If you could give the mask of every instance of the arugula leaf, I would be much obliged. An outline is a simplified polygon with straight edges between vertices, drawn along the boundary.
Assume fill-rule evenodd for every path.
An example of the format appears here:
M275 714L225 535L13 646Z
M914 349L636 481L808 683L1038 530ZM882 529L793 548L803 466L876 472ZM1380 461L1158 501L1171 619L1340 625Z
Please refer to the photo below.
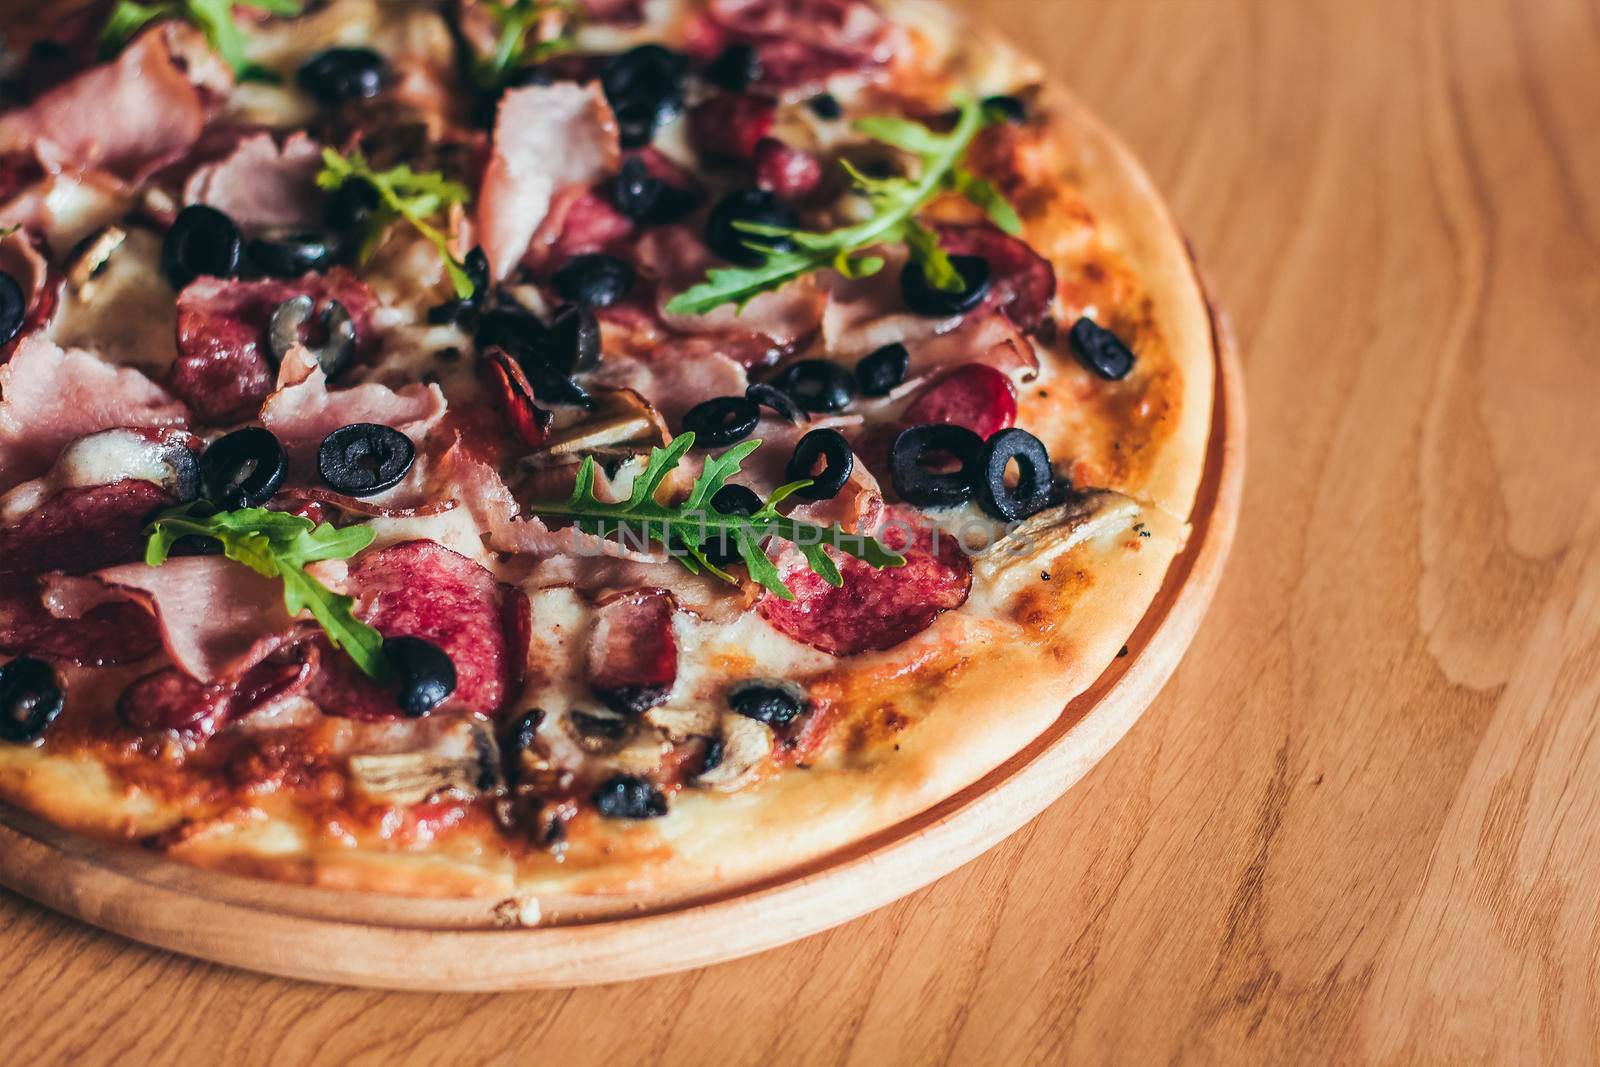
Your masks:
M234 9L242 7L281 17L292 17L301 14L304 0L168 0L153 4L140 3L135 0L120 0L113 9L101 34L100 54L108 59L144 27L157 20L177 18L191 22L203 30L211 46L230 67L239 80L278 81L276 74L249 61L247 57L247 35L237 22Z
M722 535L733 541L753 580L780 597L792 601L794 596L760 545L769 535L796 545L812 570L836 587L844 583L837 565L824 549L830 546L879 568L904 565L905 559L873 538L845 532L837 523L827 528L779 515L776 505L812 483L808 480L793 482L775 489L760 509L750 516L720 512L712 505L712 497L740 471L743 460L759 447L760 440L747 440L706 461L687 498L677 505L661 505L655 498L665 479L694 445L695 435L689 431L674 438L666 448L653 448L644 471L635 479L629 499L614 503L599 501L594 494L596 464L590 456L580 466L572 494L564 503L534 503L527 510L545 517L574 520L581 530L602 537L625 532L634 539L658 541L692 573L708 572L730 583L736 580L708 559L703 550L707 541Z
M184 536L201 536L219 542L226 558L242 563L263 576L283 581L285 607L292 616L307 610L326 633L333 646L343 649L366 674L377 679L386 679L390 669L382 651L382 634L355 617L352 598L334 593L303 569L307 564L323 560L350 558L370 545L376 534L368 525L337 528L288 513L252 508L206 514L210 506L198 502L165 511L147 528L146 565L163 566L174 544Z
M742 308L750 299L813 271L830 267L849 277L866 277L882 269L885 260L866 251L884 243L905 243L934 286L951 291L961 288L962 280L932 231L917 221L915 215L940 193L959 193L984 210L1000 229L1015 236L1021 232L1021 222L999 191L991 184L971 174L961 163L976 133L1000 120L974 100L961 101L956 124L948 133L938 133L921 124L897 117L873 116L854 122L855 130L920 159L918 177L871 178L845 162L846 171L873 211L868 220L821 233L743 222L734 225L751 236L788 238L795 248L781 253L754 241L746 245L762 257L759 265L710 268L704 281L674 296L664 308L671 315L701 315L729 302Z
M481 87L492 90L502 87L513 72L573 48L575 44L570 32L571 20L579 11L577 0L486 0L481 6L495 22L499 32L494 54L474 62L474 76ZM550 39L539 39L537 33L546 16L559 11L569 16L557 36Z
M331 193L350 180L367 180L378 192L382 203L373 220L367 243L368 249L385 226L397 219L403 219L439 250L458 299L466 300L474 295L476 287L464 264L452 254L447 236L427 221L452 205L468 203L471 195L464 185L444 178L439 172L416 172L404 164L380 172L373 170L359 150L346 157L331 148L324 148L322 155L324 166L315 179L319 187Z

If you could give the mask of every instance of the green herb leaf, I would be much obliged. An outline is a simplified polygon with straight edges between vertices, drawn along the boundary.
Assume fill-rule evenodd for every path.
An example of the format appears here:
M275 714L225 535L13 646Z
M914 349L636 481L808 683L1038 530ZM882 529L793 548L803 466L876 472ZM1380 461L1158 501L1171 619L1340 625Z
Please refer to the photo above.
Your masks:
M382 203L374 216L365 246L370 246L385 227L397 219L403 219L439 250L457 297L464 300L474 296L475 286L465 267L450 251L448 237L428 221L453 205L468 203L471 194L462 184L447 179L439 172L416 172L404 164L382 171L373 170L359 150L346 157L331 148L324 148L322 156L324 165L316 178L318 186L331 192L351 180L367 180L378 192Z
M336 528L326 523L316 524L300 516L252 507L228 512L211 512L208 505L196 503L164 511L145 531L147 536L145 562L152 567L164 565L175 542L185 536L205 537L221 544L225 557L245 565L265 577L283 581L285 607L292 616L309 611L335 647L344 650L367 675L383 680L390 670L382 651L382 635L353 615L354 599L334 592L304 570L307 564L323 560L351 558L371 544L376 534L368 525Z
M101 34L100 49L103 58L113 55L129 40L148 24L161 19L183 19L201 28L214 51L229 65L239 80L277 81L277 75L249 61L246 54L248 37L235 18L235 9L243 7L281 17L293 17L302 13L303 0L174 0L153 4L138 3L133 0L120 0L113 9Z
M881 244L904 243L935 286L957 291L963 282L931 230L916 221L915 215L937 195L950 191L967 197L1008 233L1020 233L1020 221L996 188L966 171L960 164L978 131L998 121L975 100L961 101L956 125L946 134L909 120L885 116L864 117L853 125L858 132L918 157L921 166L916 177L874 178L843 162L848 175L873 210L868 220L822 233L738 222L736 227L756 237L788 237L796 247L790 252L776 252L756 241L746 244L763 258L753 267L712 267L703 281L671 298L664 310L673 315L701 315L727 303L741 308L752 298L818 269L831 268L848 277L864 277L883 269L884 259L867 251Z
M741 471L742 462L761 445L759 440L745 440L717 456L707 458L687 497L677 505L662 505L656 498L666 478L694 445L695 435L688 431L673 439L666 448L653 448L644 471L634 481L629 499L615 503L602 502L594 494L596 465L593 457L586 457L580 467L571 496L563 503L533 503L527 510L543 517L572 520L584 531L601 537L625 533L634 543L659 542L692 573L707 571L729 582L736 580L707 559L702 547L720 533L732 539L753 580L786 601L795 598L760 545L769 536L795 544L813 570L835 587L843 584L842 574L825 549L829 546L877 567L904 565L905 559L873 538L844 531L840 526L821 527L778 514L776 505L812 482L799 481L776 488L756 514L748 516L720 512L711 504L715 494Z
M493 55L476 60L473 67L475 77L481 88L492 90L500 89L513 73L531 64L537 63L575 47L572 31L573 20L580 10L576 0L484 0L482 7L496 23L499 33ZM536 34L547 15L556 12L566 13L558 36L541 40Z

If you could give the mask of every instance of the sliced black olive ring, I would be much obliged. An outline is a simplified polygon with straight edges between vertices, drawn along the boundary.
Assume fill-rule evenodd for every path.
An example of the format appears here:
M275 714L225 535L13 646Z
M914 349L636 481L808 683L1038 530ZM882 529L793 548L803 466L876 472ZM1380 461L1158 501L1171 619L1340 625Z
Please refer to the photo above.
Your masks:
M787 725L809 708L809 701L804 690L794 683L775 679L750 679L734 684L727 692L727 701L730 709L743 716L773 726Z
M945 317L964 313L978 304L990 290L991 270L986 260L978 256L958 255L950 257L952 264L961 277L963 284L960 290L948 291L937 288L928 280L921 263L914 259L908 260L900 275L902 295L909 309L920 315L931 317Z
M335 491L349 496L364 497L387 491L400 483L411 469L415 456L415 447L406 435L390 427L372 423L357 423L340 427L327 435L318 449L318 466L321 477Z
M317 235L285 235L253 238L246 245L244 257L249 266L262 275L283 278L296 278L308 273L324 271L333 261L334 252L328 241Z
M208 206L195 204L186 207L179 213L164 238L161 260L162 270L174 288L181 290L199 276L230 277L238 273L243 244L239 229L228 216Z
M26 319L27 301L19 283L8 273L0 272L0 344L9 343L20 331Z
M335 299L326 301L320 316L320 331L324 336L319 344L309 344L301 331L311 323L316 310L316 302L308 295L302 294L280 303L273 311L268 324L268 350L274 363L281 363L295 346L304 344L329 379L334 378L349 365L355 353L356 335L354 323L347 309Z
M595 791L592 799L601 816L612 819L637 820L664 817L668 812L668 803L661 791L646 779L630 775L616 775L604 781Z
M719 514L751 516L762 507L763 502L759 495L747 487L739 484L728 484L719 489L711 501L711 509ZM700 551L715 565L724 566L738 561L741 557L734 539L721 530L709 530Z
M980 467L977 488L979 505L991 516L1009 522L1024 519L1038 512L1048 505L1052 494L1054 478L1047 450L1040 440L1021 428L1009 428L993 434L984 445L980 457ZM1018 478L1015 487L1007 485L1007 469L1014 460L1017 464Z
M752 267L762 261L762 248L777 252L791 252L795 246L790 238L759 235L747 232L734 225L740 222L778 227L795 228L799 220L790 209L771 192L754 188L731 191L716 203L707 220L705 234L708 247L727 261Z
M0 741L18 744L30 743L40 738L59 715L64 705L64 692L53 670L47 663L33 657L20 657L0 666Z
M854 377L846 368L826 360L804 360L785 368L773 382L805 411L819 413L841 412L849 403L854 393Z
M621 301L632 287L635 279L634 267L622 259L601 253L587 253L575 257L554 273L550 282L565 302L595 307L609 307Z
M563 374L581 373L594 370L602 360L600 326L594 313L589 307L579 303L563 305L558 308L538 346L541 355L551 368Z
M854 454L848 442L836 429L820 428L809 432L800 439L787 466L786 479L791 482L810 479L813 484L797 491L796 496L812 500L826 500L836 496L849 479L854 467ZM816 464L820 459L825 463L824 469L819 473L813 473Z
M954 506L972 498L983 442L976 433L964 427L946 424L928 424L905 429L896 438L891 447L890 462L892 483L900 497L909 504L926 507ZM959 466L951 471L932 470L928 462L941 457L953 459Z
M880 347L859 361L856 367L856 377L861 393L871 397L885 397L905 381L909 368L909 351L903 343L895 342Z
M372 98L382 90L387 68L383 56L370 48L344 47L327 49L311 57L298 70L296 80L300 87L326 105L335 106L347 101Z
M1119 380L1127 376L1133 368L1135 357L1129 348L1112 332L1086 317L1079 317L1069 332L1070 347L1081 363L1097 375L1108 380Z
M708 400L694 406L682 418L683 431L695 433L697 447L716 448L732 444L748 436L755 428L759 419L759 408L755 402L743 396L727 396Z
M752 383L747 388L745 395L748 399L760 406L772 410L786 421L794 425L806 418L792 398L785 391L766 383Z
M649 144L657 128L674 119L683 107L688 63L685 56L652 43L638 46L611 59L599 74L603 91L616 116L622 148L636 148Z
M383 654L394 669L398 683L397 702L406 716L414 718L425 716L445 701L456 689L457 677L453 662L439 646L423 638L411 636L399 636L384 639Z
M246 427L223 436L206 449L200 461L200 472L206 498L219 507L228 510L262 506L269 501L283 481L287 466L287 456L277 437L262 427Z

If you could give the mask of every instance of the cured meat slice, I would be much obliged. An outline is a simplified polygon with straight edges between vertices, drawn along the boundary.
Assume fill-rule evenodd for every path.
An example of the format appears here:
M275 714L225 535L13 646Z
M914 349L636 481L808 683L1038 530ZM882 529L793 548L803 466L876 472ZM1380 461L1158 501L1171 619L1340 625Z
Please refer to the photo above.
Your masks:
M427 435L446 413L446 400L437 385L412 384L395 390L376 383L365 383L346 388L330 389L325 374L304 348L293 349L278 372L277 387L260 407L260 421L280 439L293 464L303 469L314 462L315 452L328 433L343 426L364 421L389 426L407 435L419 449Z
M909 426L933 423L958 425L972 430L984 439L1001 430L1014 425L1017 412L1016 390L1008 376L992 366L981 363L970 363L955 368L941 375L910 403L900 420Z
M190 204L203 204L216 208L247 229L307 230L320 228L322 199L314 180L321 166L321 145L300 133L292 134L280 147L271 135L260 131L241 140L225 158L198 167L184 185L184 201Z
M100 569L83 578L46 579L44 601L54 615L76 618L102 603L127 600L145 607L156 620L162 642L175 665L191 678L203 683L221 683L238 679L288 638L295 625L285 609L281 583L220 556L174 557L158 568L140 562Z
M758 604L758 612L776 631L838 657L890 648L925 630L940 614L965 604L971 588L971 564L954 536L937 534L913 510L896 507L888 509L881 537L886 545L906 556L904 567L878 569L856 559L836 554L844 584L835 588L809 569L796 553L780 562L781 574L797 599L788 602L768 592Z
M276 703L304 690L315 675L320 655L316 645L306 642L280 650L255 665L234 683L207 685L172 667L161 668L135 680L121 695L117 709L121 718L135 728L176 730L192 736L209 737L228 721L258 708Z
M587 656L589 683L596 696L618 714L637 715L666 701L676 680L678 651L671 623L677 607L672 595L661 590L635 590L617 596L600 605Z
M502 97L496 121L493 153L484 175L477 213L478 231L494 280L504 278L529 250L536 233L543 233L550 242L560 233L562 220L552 217L552 206L561 191L587 188L615 169L620 157L616 121L597 83L584 86L560 82L546 86L530 86L511 90ZM550 151L553 144L562 146L560 151Z
M150 514L172 500L158 487L147 481L129 480L108 485L64 490L0 531L0 652L33 655L95 667L138 661L159 648L159 636L146 611L129 603L100 603L73 620L57 618L45 607L36 575L53 570L75 575L140 556L143 542L141 530Z
M1053 265L1022 240L1010 236L988 223L973 224L939 224L937 228L941 246L952 255L978 255L987 261L991 271L991 288L977 310L968 313L969 320L987 309L1002 311L1022 332L1032 331L1042 322L1055 296L1056 283Z
M349 312L355 329L358 356L369 352L377 340L371 319L377 300L365 283L341 268L324 275L309 275L296 281L241 281L202 277L185 288L178 298L177 335L178 355L169 378L172 391L189 403L198 422L224 424L250 419L273 390L277 375L265 341L271 314L279 304L295 296L309 295L323 308L325 301L336 300Z
M184 153L201 136L211 103L232 85L228 67L212 54L201 31L185 23L166 20L140 34L115 61L89 69L42 96L27 107L0 115L0 154L34 151L52 168L82 169L98 167L124 177L132 178Z
M400 543L360 557L348 572L348 592L358 598L357 614L386 637L415 636L435 643L450 657L457 675L456 689L441 710L464 710L492 716L503 712L518 695L525 668L531 623L528 602L522 592L500 583L482 565L434 542L421 540ZM322 669L311 688L310 696L329 714L368 720L402 716L393 691L364 676L342 652L324 650Z
M106 364L88 352L62 349L37 334L24 339L9 362L0 367L0 493L47 470L67 443L89 434L118 427L179 427L187 424L188 409L139 371Z
M865 0L713 0L690 27L688 47L699 58L708 62L732 42L754 45L762 62L761 86L794 92L816 85L833 75L848 72L869 72L888 63L896 45L888 20Z

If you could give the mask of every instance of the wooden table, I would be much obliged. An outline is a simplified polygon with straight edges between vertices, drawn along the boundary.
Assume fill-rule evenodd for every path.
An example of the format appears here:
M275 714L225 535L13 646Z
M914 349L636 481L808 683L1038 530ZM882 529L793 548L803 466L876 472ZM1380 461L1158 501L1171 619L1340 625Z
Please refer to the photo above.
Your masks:
M401 995L330 989L238 973L129 944L0 893L0 1060L10 1063L312 1062L632 1063L643 1050L662 1062L746 1063L1217 1059L1356 1061L1590 1059L1600 1042L1600 741L1600 3L1590 0L1016 0L985 6L1017 39L1031 42L1130 140L1171 195L1239 328L1251 400L1250 472L1239 539L1216 606L1176 678L1125 741L1079 787L1006 844L945 880L874 915L786 949L696 973L625 986L503 996Z

